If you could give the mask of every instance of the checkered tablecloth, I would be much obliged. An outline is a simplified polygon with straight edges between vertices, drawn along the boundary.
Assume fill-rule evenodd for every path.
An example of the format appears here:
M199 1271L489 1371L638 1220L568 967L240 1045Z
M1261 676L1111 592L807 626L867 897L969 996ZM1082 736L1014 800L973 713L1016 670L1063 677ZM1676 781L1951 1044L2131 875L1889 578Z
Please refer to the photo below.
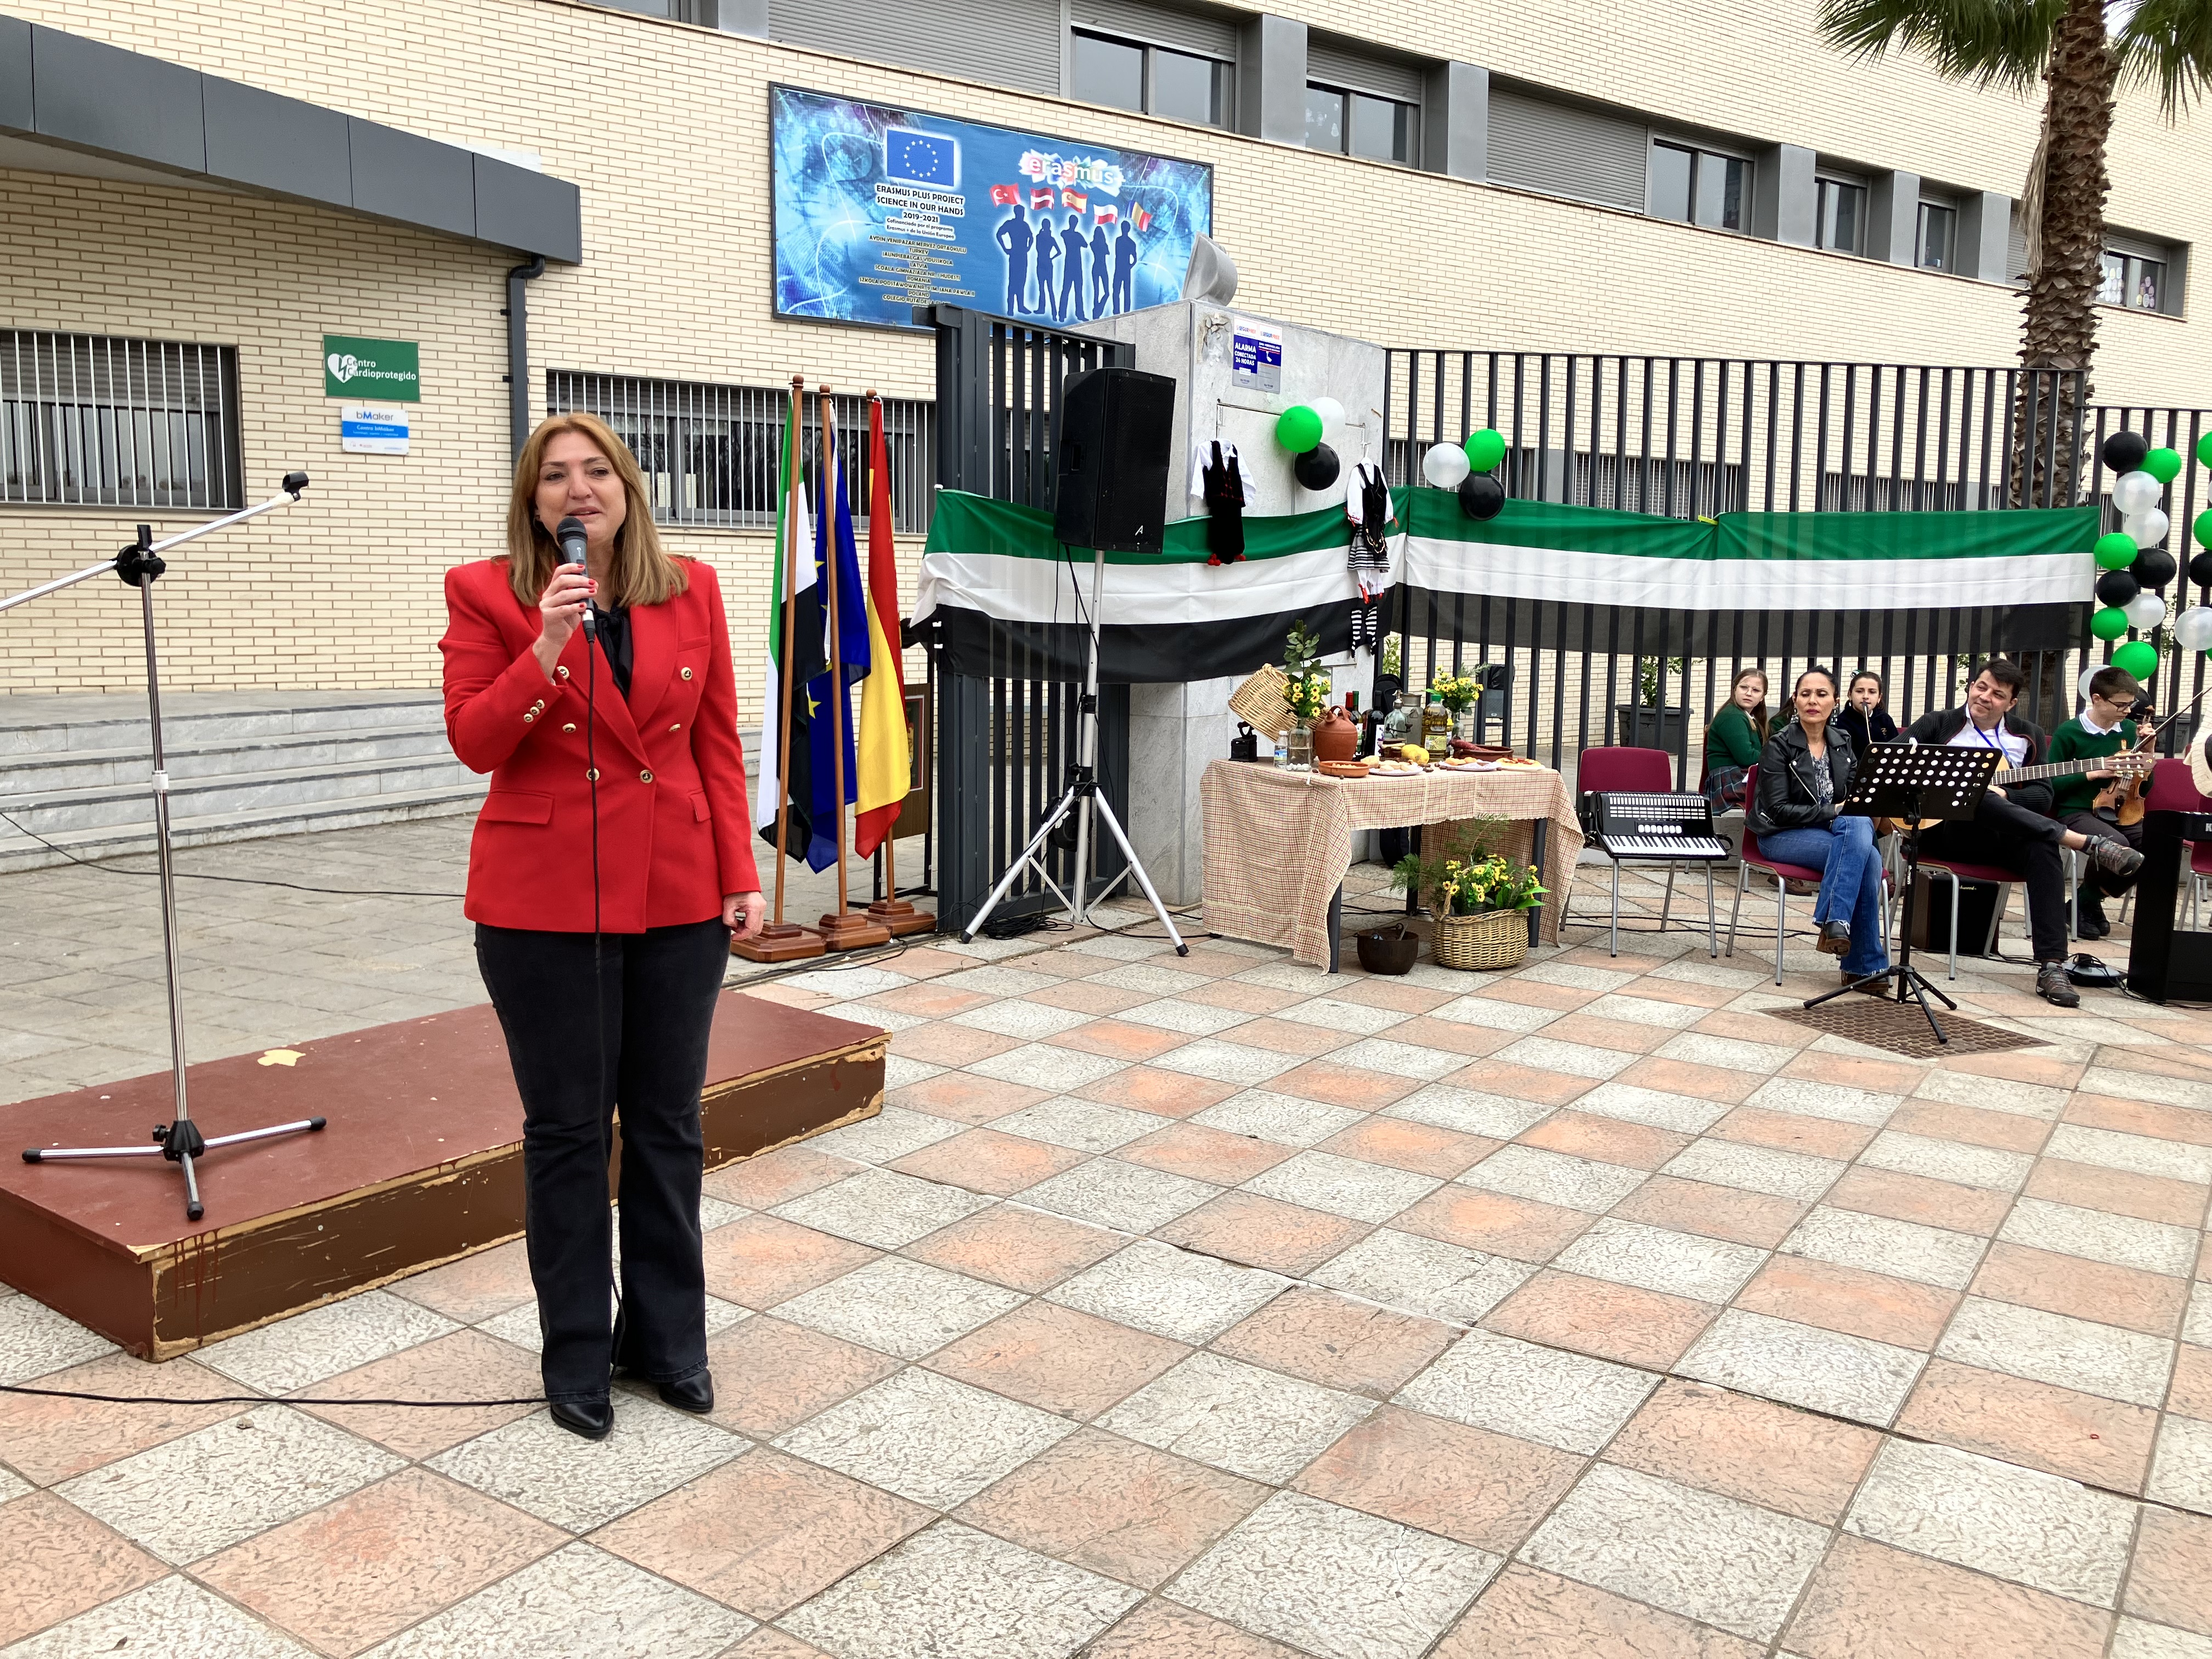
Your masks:
M1328 906L1349 869L1353 830L1424 824L1424 854L1446 855L1462 851L1472 839L1474 819L1504 820L1494 849L1517 861L1528 860L1536 820L1549 823L1541 870L1549 894L1540 919L1541 938L1555 941L1583 836L1565 781L1552 769L1507 769L1489 772L1442 772L1344 781L1263 764L1222 760L1210 763L1200 782L1205 842L1205 915L1208 929L1231 938L1289 947L1298 963L1322 966L1328 959Z

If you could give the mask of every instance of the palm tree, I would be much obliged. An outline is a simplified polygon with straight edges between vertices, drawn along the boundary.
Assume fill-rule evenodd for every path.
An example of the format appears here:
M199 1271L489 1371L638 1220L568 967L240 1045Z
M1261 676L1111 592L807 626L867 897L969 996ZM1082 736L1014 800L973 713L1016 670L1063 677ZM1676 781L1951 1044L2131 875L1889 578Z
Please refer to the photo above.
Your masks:
M2212 81L2212 0L2142 0L2129 11L2125 0L1822 0L1817 27L1828 43L1855 55L1877 57L1893 46L1918 54L1947 77L2026 93L2040 82L2045 89L2042 126L2021 205L2027 241L2027 289L2020 356L2033 395L2023 395L2016 420L2013 499L2019 503L2054 504L2069 497L2080 470L2081 428L2098 325L2095 301L2103 281L2104 209L2110 185L2105 159L2118 88L2125 83L2156 86L2162 114L2171 121Z

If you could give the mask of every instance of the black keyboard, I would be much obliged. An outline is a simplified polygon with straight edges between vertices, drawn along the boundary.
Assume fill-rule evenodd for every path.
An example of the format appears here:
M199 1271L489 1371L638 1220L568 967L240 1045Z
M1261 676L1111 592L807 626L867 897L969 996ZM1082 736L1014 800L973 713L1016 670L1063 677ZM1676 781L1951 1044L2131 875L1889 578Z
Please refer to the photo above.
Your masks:
M1582 816L1589 837L1599 848L1614 860L1644 858L1723 860L1730 856L1729 846L1715 834L1711 806L1702 794L1613 792L1586 793Z

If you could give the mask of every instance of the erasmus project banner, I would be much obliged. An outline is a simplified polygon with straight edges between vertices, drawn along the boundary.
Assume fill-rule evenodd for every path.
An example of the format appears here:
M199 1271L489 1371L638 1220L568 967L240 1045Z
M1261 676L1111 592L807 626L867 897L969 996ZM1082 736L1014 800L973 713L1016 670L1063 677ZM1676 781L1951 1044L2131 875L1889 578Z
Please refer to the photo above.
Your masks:
M935 116L779 86L771 89L777 316L911 327L913 307L942 301L1006 314L1075 325L1176 299L1196 234L1211 234L1212 168L1206 165Z

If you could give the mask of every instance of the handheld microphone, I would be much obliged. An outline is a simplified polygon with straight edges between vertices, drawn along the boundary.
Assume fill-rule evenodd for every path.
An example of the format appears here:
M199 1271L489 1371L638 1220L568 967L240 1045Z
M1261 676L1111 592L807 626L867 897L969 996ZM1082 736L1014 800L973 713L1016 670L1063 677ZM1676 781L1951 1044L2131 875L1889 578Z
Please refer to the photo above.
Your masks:
M582 567L586 565L586 534L580 520L571 515L560 520L555 536L562 549L562 562ZM594 607L587 599L582 613L582 628L588 640L595 637Z

